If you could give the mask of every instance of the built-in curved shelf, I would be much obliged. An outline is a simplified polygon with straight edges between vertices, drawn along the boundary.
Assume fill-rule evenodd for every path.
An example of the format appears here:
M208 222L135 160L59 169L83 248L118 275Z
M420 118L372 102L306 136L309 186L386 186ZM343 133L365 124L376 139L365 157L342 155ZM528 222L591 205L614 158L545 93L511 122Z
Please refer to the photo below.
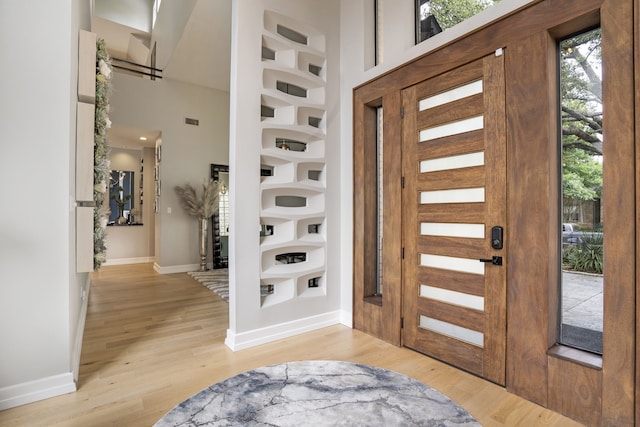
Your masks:
M289 185L285 187L272 187L270 188L263 183L262 186L262 196L261 205L264 216L268 216L306 215L315 215L324 214L325 204L325 197L323 189L319 189L300 188L300 183L295 186Z
M314 156L324 157L324 146L326 134L323 130L313 127L311 128L306 125L288 124L278 124L271 122L263 122L262 127L262 134L263 146L265 149L275 147L275 138L289 138L301 141L307 143L310 147L307 152L313 153ZM271 145L268 141L272 141Z
M326 52L326 36L321 32L306 24L302 23L291 17L273 11L265 10L264 15L263 29L264 34L268 34L275 39L295 47L298 50L307 50L322 53ZM278 31L284 27L306 37L306 43L298 42L284 36L282 31Z
M315 272L311 272L305 275L298 277L296 281L296 292L297 296L305 298L326 296L325 272L320 270Z
M263 217L261 219L261 229L266 230L261 233L261 247L262 249L279 245L287 244L296 240L296 232L298 228L295 220L287 218L277 217Z
M292 176L296 179L286 181L282 178L278 179L278 176L266 177L261 183L261 189L264 191L276 189L283 189L282 195L299 195L297 190L309 191L317 193L324 192L325 187L324 176L324 170L310 169L304 167L295 169L292 174L286 176ZM280 175L284 176L286 170L294 168L283 168L286 166L293 166L293 164L285 164L281 169L276 169L276 173L282 171ZM277 206L294 207L280 204L276 203ZM314 178L319 179L312 179L308 177L310 174ZM300 195L303 197L311 197L307 195ZM300 176L299 172L305 174ZM291 189L295 193L290 193ZM286 187L286 192L283 191Z
M320 245L316 247L309 246L287 246L268 250L263 252L261 256L262 278L273 277L297 277L302 275L320 271L324 268L325 260L325 252L324 245ZM302 253L306 255L306 260L299 262L292 262L286 263L279 260L277 256Z
M265 11L262 38L262 66L261 115L262 133L261 150L260 217L261 297L262 307L274 306L299 297L320 297L326 295L326 214L325 210L326 168L325 150L326 138L326 36L309 26L277 12Z
M298 68L288 68L280 67L279 64L272 62L263 62L263 84L265 89L282 91L275 84L278 80L288 82L305 88L310 90L317 89L324 89L326 83L323 78L308 71L301 70ZM324 104L324 99L319 101L312 97L308 97L309 101ZM312 63L307 62L307 68Z
M294 120L293 122L278 120L278 123L303 126L308 125L307 121L295 121L295 119L299 117L296 111L300 109L309 109L315 111L315 115L322 118L325 114L324 104L316 102L312 99L294 96L275 89L268 88L262 91L262 105L273 109L277 111L278 109L287 111L287 108L293 108L294 110L293 116Z
M299 162L296 166L295 174L299 182L309 188L324 188L326 185L326 166L324 163L316 162Z
M295 232L296 237L301 241L307 243L307 242L312 243L325 242L326 236L326 221L324 216L318 216L314 217L309 217L300 219L296 221L295 226L296 227Z
M261 306L264 308L282 303L293 299L297 292L298 287L297 278L281 277L267 278L261 279L260 285L261 291Z

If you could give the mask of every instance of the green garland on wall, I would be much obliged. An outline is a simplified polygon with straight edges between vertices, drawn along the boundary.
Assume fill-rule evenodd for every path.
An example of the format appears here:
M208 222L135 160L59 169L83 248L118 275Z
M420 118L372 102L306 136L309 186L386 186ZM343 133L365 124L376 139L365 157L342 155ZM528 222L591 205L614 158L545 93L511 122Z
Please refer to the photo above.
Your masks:
M107 136L111 123L108 117L109 109L109 100L111 93L111 74L112 70L111 59L107 51L104 39L97 39L97 61L96 84L95 115L94 142L94 200L95 204L94 215L94 270L98 270L106 259L106 227L109 215L108 194L107 195L110 170L108 141Z

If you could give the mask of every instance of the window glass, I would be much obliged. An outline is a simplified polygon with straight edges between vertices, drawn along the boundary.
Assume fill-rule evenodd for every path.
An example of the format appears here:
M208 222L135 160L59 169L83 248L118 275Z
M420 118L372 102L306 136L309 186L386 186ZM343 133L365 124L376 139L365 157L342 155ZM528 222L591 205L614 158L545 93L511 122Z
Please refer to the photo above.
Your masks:
M463 21L500 2L500 0L416 0L416 44L452 27Z
M601 36L599 28L559 41L560 104L561 124L561 185L562 203L560 237L562 251L560 343L602 355L603 307L603 207L602 203L603 175L602 92Z
M384 182L383 151L383 107L381 106L376 109L376 140L377 150L377 257L378 259L376 265L377 270L376 279L376 295L381 296L383 291L382 287L383 279L383 231L384 227L383 206Z

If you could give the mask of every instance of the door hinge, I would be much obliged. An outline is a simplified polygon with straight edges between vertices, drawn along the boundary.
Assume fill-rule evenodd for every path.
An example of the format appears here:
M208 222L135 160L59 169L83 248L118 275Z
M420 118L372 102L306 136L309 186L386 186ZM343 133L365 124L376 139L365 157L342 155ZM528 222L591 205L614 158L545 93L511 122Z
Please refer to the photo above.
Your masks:
M401 317L400 324L401 329L405 328L404 327L404 317Z
M401 178L401 188L404 189L405 187L405 178L403 175Z
M401 250L401 256L403 260L405 257L405 249L403 246Z
M400 107L400 114L401 118L404 118L404 107Z

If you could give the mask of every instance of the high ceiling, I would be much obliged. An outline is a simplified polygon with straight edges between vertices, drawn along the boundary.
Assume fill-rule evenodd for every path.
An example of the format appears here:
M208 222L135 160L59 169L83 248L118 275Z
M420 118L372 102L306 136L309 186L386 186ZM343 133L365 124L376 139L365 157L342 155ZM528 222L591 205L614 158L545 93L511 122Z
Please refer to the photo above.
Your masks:
M231 31L231 0L195 0L195 5L176 46L163 70L163 77L229 92ZM153 34L147 30L151 25L150 18L152 16L153 0L94 0L94 15L92 19L92 31L104 40L111 55L116 58L126 59L139 63L148 64L149 46ZM132 128L122 128L115 123L111 135L138 141L138 136L155 131ZM166 3L184 0L162 0ZM154 143L148 140L147 145Z

